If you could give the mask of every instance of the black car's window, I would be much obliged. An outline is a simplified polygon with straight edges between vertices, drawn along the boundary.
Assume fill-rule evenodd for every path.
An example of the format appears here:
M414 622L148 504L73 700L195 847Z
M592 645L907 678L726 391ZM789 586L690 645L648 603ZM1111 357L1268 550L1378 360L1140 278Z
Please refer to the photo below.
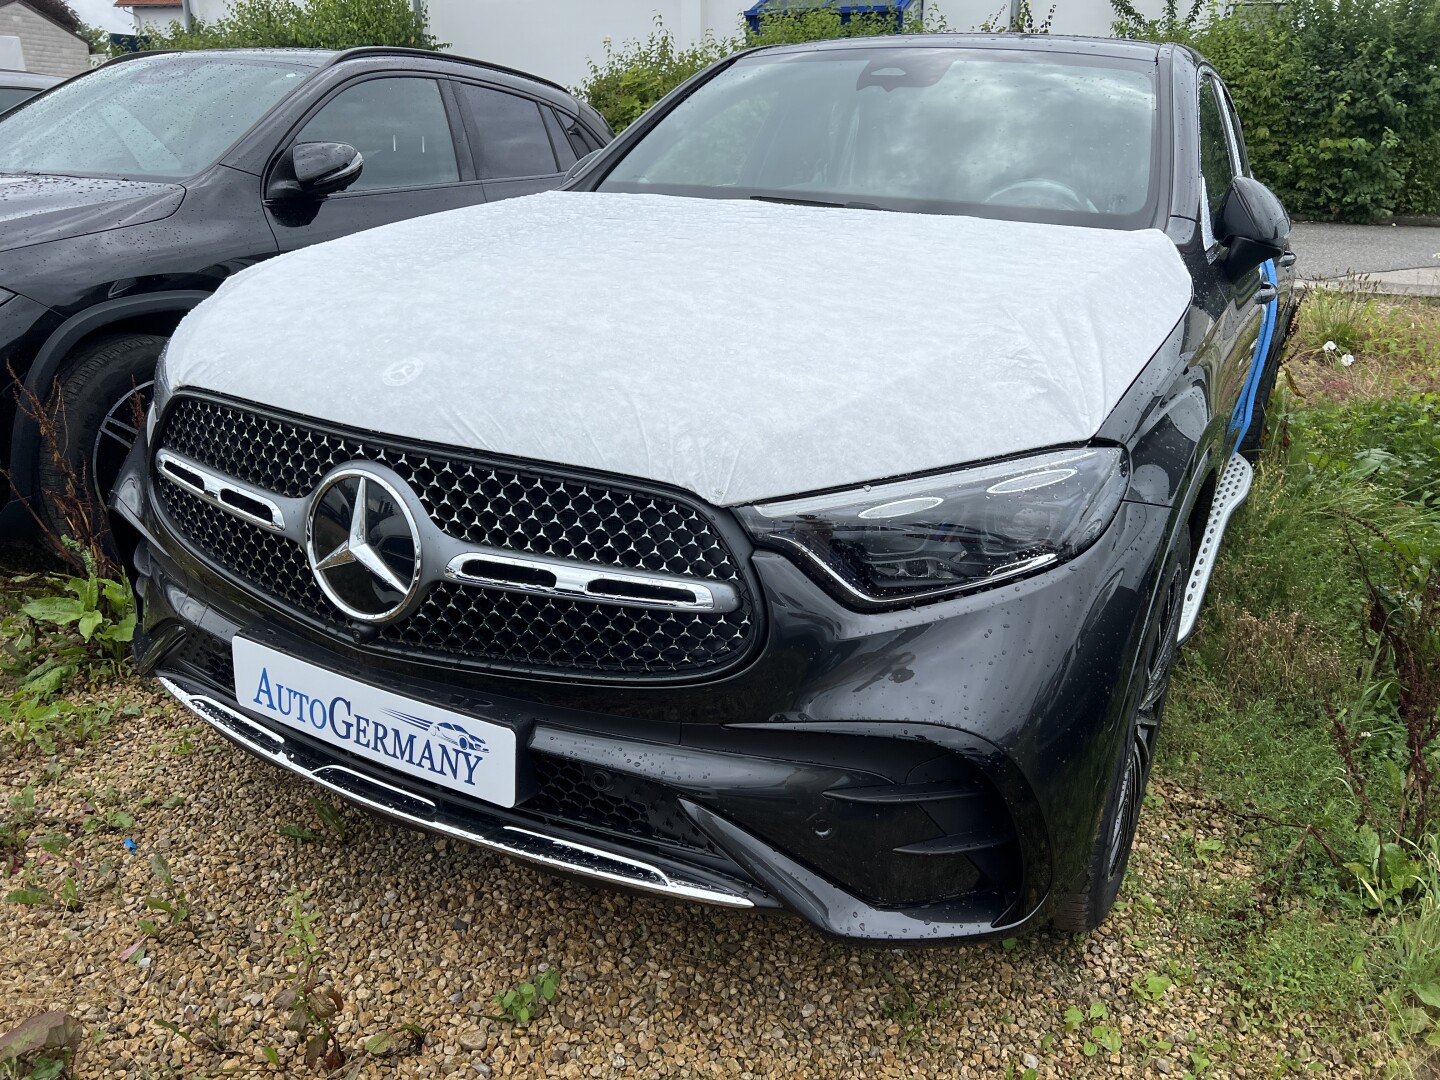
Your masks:
M561 170L567 170L576 161L578 156L567 136L561 120L553 109L546 107L541 107L547 131L557 159L557 164Z
M313 71L312 67L280 61L206 55L168 54L111 63L59 87L41 99L0 118L0 171L183 180L206 169Z
M597 150L601 149L603 144L576 118L562 115L560 118L568 139L577 157L583 157Z
M474 84L458 83L456 87L474 140L478 147L478 167L481 178L490 179L551 175L560 170L538 104L532 100Z
M34 89L26 88L0 87L0 113L3 113L36 95L39 91Z
M1230 141L1216 84L1212 77L1204 77L1200 84L1199 121L1201 170L1205 183L1208 213L1213 227L1235 174Z
M348 192L427 186L459 182L459 173L454 143L438 82L428 78L399 77L368 80L349 87L326 104L303 128L296 142L340 142L355 146L365 158L362 174Z
M798 201L857 202L892 209L974 214L1117 227L1147 225L1155 180L1156 108L1154 65L1066 55L907 47L759 54L742 59L705 83L658 122L608 174L600 190L650 191L730 197L789 197Z

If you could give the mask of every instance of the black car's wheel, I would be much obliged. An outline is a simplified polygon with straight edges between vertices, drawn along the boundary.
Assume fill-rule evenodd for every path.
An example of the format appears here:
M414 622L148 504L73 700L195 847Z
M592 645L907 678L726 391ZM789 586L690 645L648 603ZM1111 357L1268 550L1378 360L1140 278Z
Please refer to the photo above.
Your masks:
M145 410L151 399L155 367L167 339L153 335L130 334L103 338L84 347L68 358L46 403L38 470L40 515L53 539L70 534L78 539L103 538L106 534L105 502L126 456L143 426Z
M1142 640L1140 660L1143 683L1128 720L1126 736L1116 762L1108 798L1092 845L1083 883L1078 888L1057 897L1051 920L1058 929L1074 932L1088 932L1104 921L1114 903L1126 871L1138 823L1178 646L1177 639L1179 619L1191 563L1191 544L1188 530L1184 530L1166 561L1158 599Z

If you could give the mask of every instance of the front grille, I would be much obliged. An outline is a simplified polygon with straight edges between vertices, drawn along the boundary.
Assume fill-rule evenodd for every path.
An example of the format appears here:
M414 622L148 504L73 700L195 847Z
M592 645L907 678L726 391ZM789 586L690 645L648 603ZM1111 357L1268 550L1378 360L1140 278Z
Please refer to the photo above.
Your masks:
M533 758L540 790L519 807L527 812L564 823L580 825L647 841L669 843L714 854L718 850L681 809L677 801L664 789L640 779L586 766L571 760L536 753Z
M399 445L388 441L320 429L300 419L267 415L217 401L181 395L172 403L156 444L249 485L289 497L304 497L334 467L356 459L385 464L409 483L437 526L457 539L476 545L735 584L741 604L732 612L702 614L625 607L438 582L411 616L382 628L367 649L510 670L622 677L674 677L728 668L746 655L758 628L751 590L725 538L705 510L676 496L624 487L609 480L569 477L466 457L453 450ZM342 629L349 625L318 589L301 545L243 521L207 503L157 473L159 500L179 532L210 560L285 608Z

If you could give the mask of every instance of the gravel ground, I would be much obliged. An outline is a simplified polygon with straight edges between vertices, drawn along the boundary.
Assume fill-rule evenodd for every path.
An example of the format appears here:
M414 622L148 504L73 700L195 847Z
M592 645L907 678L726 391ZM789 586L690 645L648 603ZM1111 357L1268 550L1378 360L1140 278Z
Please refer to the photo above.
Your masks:
M412 832L346 807L343 837L299 843L276 832L290 822L321 830L309 800L316 790L240 753L143 683L120 688L142 711L81 753L65 753L36 787L42 829L80 836L85 815L122 808L137 819L127 829L93 831L38 867L37 880L57 895L67 870L77 878L81 908L0 906L0 1033L43 1008L65 1009L83 1022L89 1037L77 1064L80 1077L306 1075L278 1000L294 976L285 952L283 898L293 888L314 888L326 957L320 969L344 995L338 1036L352 1057L345 1076L772 1077L971 1077L1182 1076L1194 1049L1215 1061L1207 1076L1272 1076L1280 1055L1304 1069L1333 1076L1372 1075L1385 1048L1362 1026L1339 1039L1302 1016L1260 1025L1243 1018L1264 1011L1264 1001L1237 1008L1224 987L1187 972L1195 952L1168 912L1177 879L1200 889L1211 875L1246 876L1244 860L1188 865L1174 855L1182 829L1204 834L1213 818L1183 791L1162 784L1145 816L1123 908L1088 939L1039 933L1016 942L914 950L859 948L830 941L790 917L765 917L623 895L553 878L510 860ZM147 856L162 852L191 906L191 915L123 961L120 956L140 940L145 897L158 891ZM547 964L564 972L554 1004L527 1027L492 1019L494 994L533 977ZM380 1060L364 1055L363 1041L406 1022L430 1032L423 1048ZM0 804L46 772L47 760L34 754L0 761ZM1133 985L1169 969L1177 981L1154 1002L1142 1000ZM1121 1049L1112 1053L1089 1038L1097 1023L1113 1031ZM198 1034L216 1020L227 1051L207 1048ZM1088 1015L1079 1031L1068 1031L1063 1014L1073 1005ZM161 1020L198 1033L192 1043L161 1026ZM1229 851L1244 852L1243 841L1219 831ZM1087 1018L1099 1002L1105 1019Z

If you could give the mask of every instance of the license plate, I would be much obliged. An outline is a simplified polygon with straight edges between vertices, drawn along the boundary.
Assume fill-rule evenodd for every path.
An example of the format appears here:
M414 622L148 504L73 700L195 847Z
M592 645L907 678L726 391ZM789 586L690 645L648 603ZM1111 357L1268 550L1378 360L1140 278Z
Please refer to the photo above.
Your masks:
M414 700L335 673L238 636L233 642L237 702L243 707L399 773L416 777L500 806L512 807L516 800L516 737L513 729Z

